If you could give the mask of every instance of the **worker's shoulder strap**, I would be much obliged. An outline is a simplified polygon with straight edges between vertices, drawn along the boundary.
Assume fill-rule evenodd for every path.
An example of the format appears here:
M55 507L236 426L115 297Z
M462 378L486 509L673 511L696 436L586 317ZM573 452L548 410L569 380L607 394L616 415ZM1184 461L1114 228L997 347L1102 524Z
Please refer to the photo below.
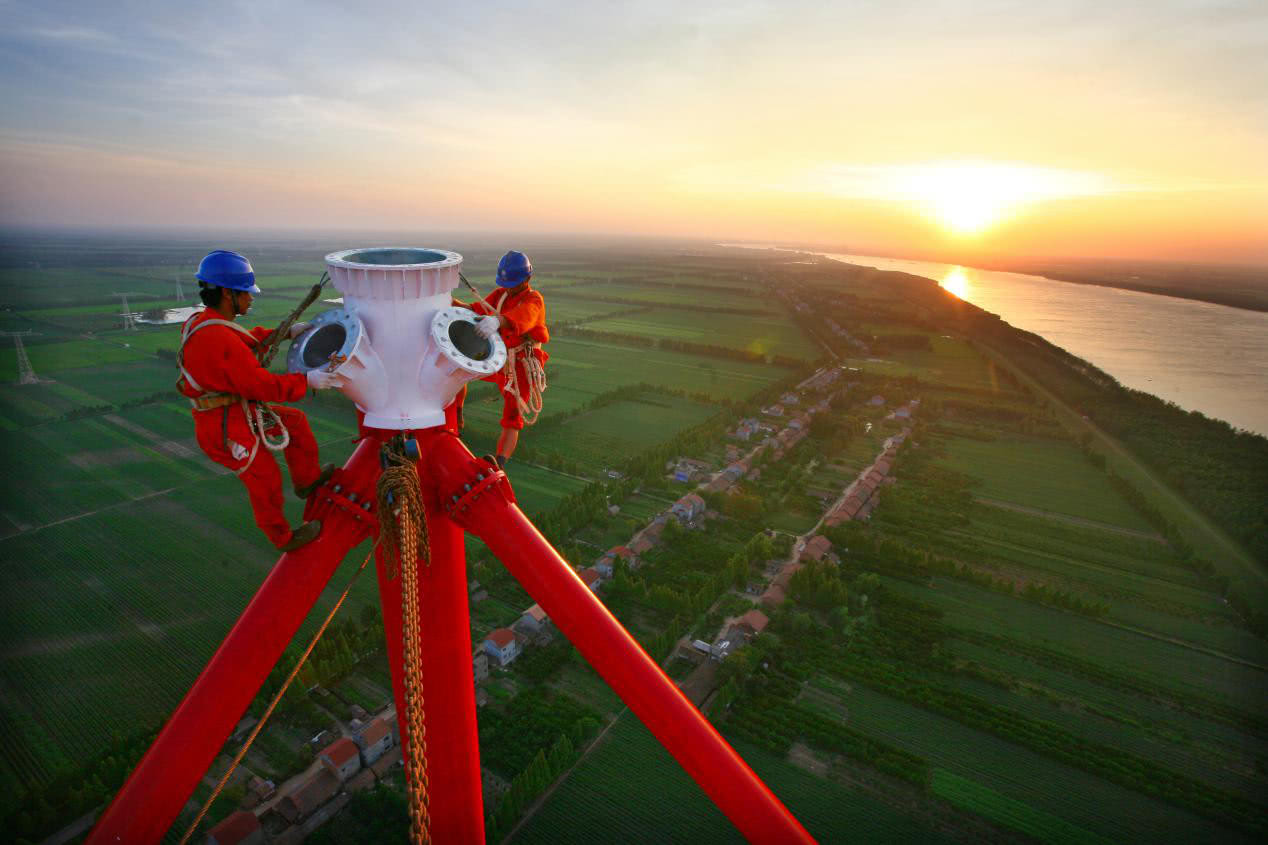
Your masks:
M518 300L529 294L537 293L536 290L526 285L524 289L514 294L510 293L509 289L503 288L499 288L497 292L502 294L497 303L493 308L493 313L500 315L505 307L509 304L512 299Z
M177 355L177 362L183 379L195 390L205 392L183 365L183 350L190 337L200 330L209 326L225 326L233 329L241 333L250 339L252 343L257 343L256 338L246 329L232 321L221 319L208 319L195 323L196 315L186 322L182 329L181 340Z

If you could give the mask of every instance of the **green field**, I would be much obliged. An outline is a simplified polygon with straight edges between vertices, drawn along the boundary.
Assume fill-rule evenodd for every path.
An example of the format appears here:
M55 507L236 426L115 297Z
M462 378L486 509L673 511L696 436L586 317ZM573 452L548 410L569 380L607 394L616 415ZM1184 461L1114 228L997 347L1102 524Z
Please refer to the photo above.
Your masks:
M738 843L746 841L632 713L625 713L602 742L557 789L512 841L525 843L656 842ZM818 842L897 841L944 842L931 830L869 797L803 771L769 753L740 742L736 748Z
M1214 828L1208 820L1131 791L998 738L855 684L844 702L849 711L849 726L928 759L934 766L971 781L1035 811L1039 818L1053 817L1106 838L1121 842L1183 841L1188 842L1250 842L1249 838L1223 828ZM1015 815L1018 805L1008 804Z
M791 322L777 315L766 317L720 313L708 313L657 307L647 311L611 319L600 319L587 322L586 328L598 331L686 341L693 343L727 347L762 355L779 355L810 361L817 359L822 352Z
M1106 845L1115 840L1104 836L1099 836L1022 802L1014 800L974 781L960 777L944 769L934 769L932 788L934 794L958 807L980 815L1003 826L1048 843L1093 843L1097 845Z
M1139 531L1151 532L1151 526L1115 492L1103 474L1087 463L1073 444L1028 438L1014 437L987 442L957 438L948 441L945 465L982 481L974 492L980 496Z

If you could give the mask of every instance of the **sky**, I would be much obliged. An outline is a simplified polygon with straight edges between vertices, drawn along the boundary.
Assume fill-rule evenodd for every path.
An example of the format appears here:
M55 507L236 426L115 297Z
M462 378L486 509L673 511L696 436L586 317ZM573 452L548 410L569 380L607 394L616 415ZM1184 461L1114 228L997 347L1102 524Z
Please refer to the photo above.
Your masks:
M1120 257L1268 264L1268 3L1180 0L840 2L693 2L335 3L268 0L238 3L136 2L0 2L0 225L497 230L645 235L824 245L855 252L996 257Z

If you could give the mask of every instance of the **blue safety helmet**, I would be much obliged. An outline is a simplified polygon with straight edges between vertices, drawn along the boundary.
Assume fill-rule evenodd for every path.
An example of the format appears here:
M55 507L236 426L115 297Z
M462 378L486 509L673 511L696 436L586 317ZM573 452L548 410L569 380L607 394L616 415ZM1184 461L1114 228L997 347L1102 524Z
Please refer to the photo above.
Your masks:
M498 266L496 281L498 286L510 288L515 287L527 281L532 277L533 270L530 260L525 254L513 250L507 252L501 259Z
M195 275L197 279L211 285L258 294L262 291L255 283L255 274L249 261L243 256L235 252L224 250L215 250L202 259Z

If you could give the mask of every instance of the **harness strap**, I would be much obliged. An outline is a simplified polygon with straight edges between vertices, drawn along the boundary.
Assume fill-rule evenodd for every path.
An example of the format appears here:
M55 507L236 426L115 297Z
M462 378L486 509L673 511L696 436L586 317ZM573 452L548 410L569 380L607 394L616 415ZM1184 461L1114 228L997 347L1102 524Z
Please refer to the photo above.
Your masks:
M542 344L526 337L519 346L507 347L507 358L503 370L503 392L515 398L520 413L526 425L531 426L535 423L543 407L543 393L548 387L543 365L535 352ZM502 295L492 312L500 318L502 306L511 298L509 293ZM522 390L518 378L518 364L522 361L528 383Z
M183 350L186 343L193 334L205 327L216 325L229 327L248 337L254 346L260 342L247 330L235 322L222 319L207 319L194 326L192 316L182 328L181 341L176 360L181 374L178 384L183 380L193 389L204 395L189 398L194 411L204 411L223 408L222 425L222 441L225 449L231 453L227 429L229 412L228 406L240 403L253 439L246 463L234 473L242 476L252 465L262 442L270 451L281 451L290 444L289 432L281 420L264 401L250 400L238 395L223 392L205 391L183 365ZM270 441L266 431L275 427L280 428L281 434L279 441Z

